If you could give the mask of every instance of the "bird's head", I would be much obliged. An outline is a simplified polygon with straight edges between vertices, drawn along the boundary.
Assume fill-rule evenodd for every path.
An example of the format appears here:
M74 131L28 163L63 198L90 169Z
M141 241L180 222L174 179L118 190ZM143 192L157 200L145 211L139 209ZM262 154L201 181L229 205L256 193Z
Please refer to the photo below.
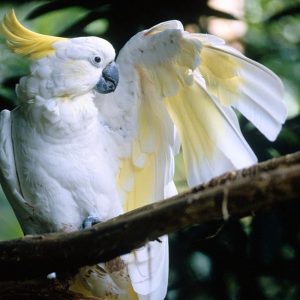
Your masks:
M116 89L119 79L118 70L114 61L115 57L115 51L111 44L106 40L96 37L87 37L73 38L69 39L39 34L29 30L19 23L13 11L6 15L1 25L1 32L6 37L9 48L14 52L32 59L31 68L31 74L20 81L19 93L21 97L29 99L37 95L47 98L58 97L72 97L86 93L95 90L100 93L108 93L112 92Z

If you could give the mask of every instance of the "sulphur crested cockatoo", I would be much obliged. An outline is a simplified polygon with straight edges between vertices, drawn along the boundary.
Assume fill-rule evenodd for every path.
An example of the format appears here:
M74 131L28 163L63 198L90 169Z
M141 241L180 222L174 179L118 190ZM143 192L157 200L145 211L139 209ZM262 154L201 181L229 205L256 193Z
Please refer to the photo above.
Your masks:
M20 103L13 111L1 111L0 137L1 181L3 189L15 212L25 234L76 230L95 220L103 221L135 208L167 197L177 192L173 182L174 168L174 157L182 146L187 182L191 186L204 182L224 172L248 166L256 162L256 157L242 135L234 109L238 110L256 126L270 141L275 139L286 117L286 108L283 102L283 90L281 82L276 75L263 66L247 58L238 51L224 44L223 40L212 35L187 33L179 21L170 21L159 24L132 37L121 51L115 63L115 50L109 42L98 37L63 38L37 34L23 27L11 11L3 20L1 30L12 52L31 58L30 74L22 78L15 89ZM71 288L85 294L116 299L165 299L168 277L168 237L162 237L161 241L152 241L145 247L106 263L84 268L75 276Z

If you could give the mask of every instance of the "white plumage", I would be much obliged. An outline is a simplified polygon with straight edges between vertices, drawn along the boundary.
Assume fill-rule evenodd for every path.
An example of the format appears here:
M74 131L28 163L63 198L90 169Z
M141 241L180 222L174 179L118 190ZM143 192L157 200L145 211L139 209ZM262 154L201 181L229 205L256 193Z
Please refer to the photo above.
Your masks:
M113 93L105 94L94 93L94 89L106 93L111 92L116 82L116 73L112 66L115 54L113 48L107 41L95 37L68 39L44 36L30 31L23 27L12 13L7 15L2 24L2 31L13 51L33 58L30 74L20 80L17 91L21 103L13 112L2 111L0 121L0 178L5 194L13 207L25 233L38 233L55 231L70 231L79 229L84 219L92 215L103 221L127 211L176 194L174 182L174 157L182 146L187 180L190 186L204 182L227 171L248 166L256 162L256 157L243 137L233 107L245 115L270 141L275 139L286 116L286 109L282 99L282 83L271 71L224 44L221 39L208 35L186 33L179 21L165 22L137 34L124 46L117 59L120 79L118 87ZM105 296L115 296L119 299L137 299L162 300L166 294L168 277L168 239L164 236L161 242L153 241L129 254L96 266L83 268L75 277L71 288L88 295Z

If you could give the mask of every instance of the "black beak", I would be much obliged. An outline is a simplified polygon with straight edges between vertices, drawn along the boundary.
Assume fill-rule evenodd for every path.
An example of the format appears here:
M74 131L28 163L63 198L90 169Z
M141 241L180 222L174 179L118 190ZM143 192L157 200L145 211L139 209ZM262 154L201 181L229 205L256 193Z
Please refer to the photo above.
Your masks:
M118 84L119 80L119 74L118 69L115 63L113 62L107 66L103 69L101 78L98 82L95 87L96 91L100 93L105 94L113 92L116 88Z

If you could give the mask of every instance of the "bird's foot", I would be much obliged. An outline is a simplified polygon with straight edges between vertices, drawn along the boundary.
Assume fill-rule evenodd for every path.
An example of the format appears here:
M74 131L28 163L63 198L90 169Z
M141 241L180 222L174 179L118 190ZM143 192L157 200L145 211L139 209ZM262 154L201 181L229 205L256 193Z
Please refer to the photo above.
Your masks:
M82 224L82 228L85 229L90 228L94 225L100 223L101 223L101 221L98 217L94 216L87 216L89 217L85 218Z

